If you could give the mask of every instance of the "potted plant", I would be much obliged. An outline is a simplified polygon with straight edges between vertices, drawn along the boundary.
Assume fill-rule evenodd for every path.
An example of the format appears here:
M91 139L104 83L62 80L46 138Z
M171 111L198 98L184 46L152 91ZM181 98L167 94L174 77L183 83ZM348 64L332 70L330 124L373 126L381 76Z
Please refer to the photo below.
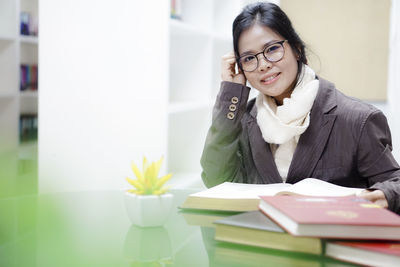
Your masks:
M168 192L169 187L164 186L167 181L171 178L172 174L165 175L159 178L158 175L163 161L163 157L158 161L149 163L144 156L143 161L142 173L133 161L131 164L131 168L137 179L126 178L127 182L133 186L133 189L128 189L125 193L125 204L129 217L133 224L144 227L149 226L159 226L164 224L170 212L173 201L173 195Z

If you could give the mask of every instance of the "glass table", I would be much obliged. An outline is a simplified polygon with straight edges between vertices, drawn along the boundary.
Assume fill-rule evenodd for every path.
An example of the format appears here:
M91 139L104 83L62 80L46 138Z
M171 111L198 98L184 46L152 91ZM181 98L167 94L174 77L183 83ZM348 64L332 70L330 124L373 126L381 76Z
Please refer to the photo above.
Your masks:
M228 214L183 211L178 208L187 196L197 190L173 190L174 198L174 206L165 224L159 227L139 227L131 224L126 211L122 191L80 192L62 193L0 198L0 266L36 266L40 267L77 266L353 266L321 256L318 256L243 246L214 241L215 229L212 224L212 220Z

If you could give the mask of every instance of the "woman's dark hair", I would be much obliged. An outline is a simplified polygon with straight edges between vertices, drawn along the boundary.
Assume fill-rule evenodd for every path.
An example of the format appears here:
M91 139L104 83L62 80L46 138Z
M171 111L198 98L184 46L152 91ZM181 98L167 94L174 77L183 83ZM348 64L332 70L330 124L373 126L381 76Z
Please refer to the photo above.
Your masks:
M307 65L307 59L305 53L305 45L292 26L290 19L287 16L280 8L280 7L272 3L264 2L259 2L257 3L253 3L245 6L241 13L235 18L232 28L234 52L237 59L239 58L239 53L238 44L241 33L256 24L268 27L276 33L280 35L285 39L286 39L298 58L298 66L297 81L298 81L303 67L303 63Z

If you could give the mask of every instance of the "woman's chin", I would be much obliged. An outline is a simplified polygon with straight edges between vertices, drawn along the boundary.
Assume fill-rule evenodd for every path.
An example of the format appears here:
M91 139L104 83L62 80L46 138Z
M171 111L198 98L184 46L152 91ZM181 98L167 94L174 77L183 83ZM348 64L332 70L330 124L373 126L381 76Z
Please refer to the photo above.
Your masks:
M270 90L270 89L268 90L261 88L261 90L258 89L259 92L263 93L263 94L274 98L278 97L283 94L282 93L280 90Z

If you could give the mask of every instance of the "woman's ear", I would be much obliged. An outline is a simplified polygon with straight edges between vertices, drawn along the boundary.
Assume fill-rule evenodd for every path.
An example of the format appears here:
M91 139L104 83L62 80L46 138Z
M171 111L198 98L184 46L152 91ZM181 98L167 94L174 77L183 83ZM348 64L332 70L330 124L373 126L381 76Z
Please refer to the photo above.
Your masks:
M298 62L301 58L301 52L300 48L297 48L296 54L296 58Z
M296 46L296 51L295 52L297 61L299 61L301 58L301 46L299 45Z

